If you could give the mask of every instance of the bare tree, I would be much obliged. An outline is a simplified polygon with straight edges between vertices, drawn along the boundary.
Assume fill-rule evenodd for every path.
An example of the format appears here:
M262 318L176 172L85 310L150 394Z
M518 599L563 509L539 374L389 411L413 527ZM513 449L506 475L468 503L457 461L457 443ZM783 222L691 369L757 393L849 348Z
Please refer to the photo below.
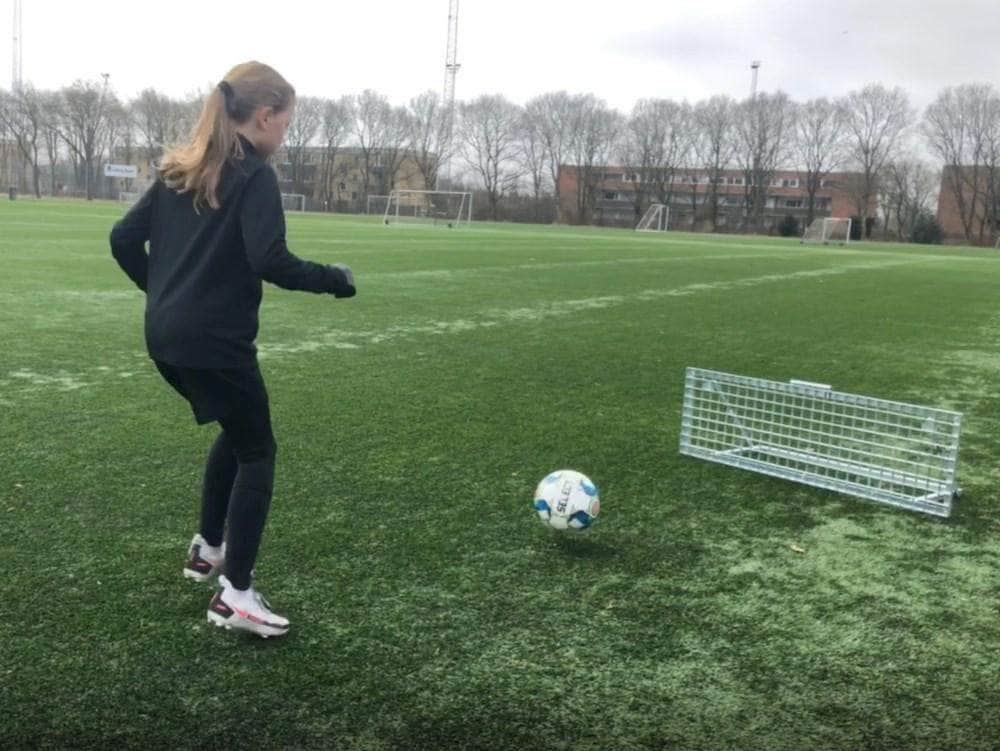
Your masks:
M428 90L410 100L405 121L407 128L407 144L426 188L431 190L436 189L441 166L450 159L452 150L452 136L449 118L451 114L443 104L440 95L432 90Z
M794 107L786 94L780 91L773 94L762 93L737 105L734 119L737 138L736 159L744 174L745 216L745 227L750 226L757 232L762 232L764 213L768 192L777 169L788 161L790 142L789 134L794 124Z
M128 104L138 133L138 143L143 149L146 160L152 165L162 155L167 147L181 141L190 129L192 124L188 111L193 108L191 104L175 100L148 87Z
M59 162L61 137L60 132L60 124L63 118L61 97L57 92L46 91L41 93L42 123L42 135L44 147L48 163L50 187L50 194L54 196L58 193L57 174Z
M324 101L316 97L302 96L297 98L294 115L286 132L285 149L289 166L289 176L293 193L303 194L307 192L305 185L305 169L308 159L309 148L319 131L323 116Z
M366 89L352 101L353 130L360 150L362 187L361 205L365 205L373 186L377 188L383 180L384 169L381 163L381 153L392 125L393 110L386 97L370 89Z
M636 186L633 197L635 213L637 220L654 197L658 203L669 205L674 191L675 177L688 158L691 144L691 109L689 105L663 99L643 99L636 103L626 124L620 144L622 161L632 169L636 179Z
M716 231L719 226L719 186L723 177L722 173L728 168L734 156L735 150L734 128L737 109L736 103L730 96L716 95L706 101L700 102L695 106L694 115L697 137L695 144L695 152L699 163L709 179L705 203L712 230ZM692 187L692 202L695 203L697 190Z
M99 147L97 168L100 175L101 162L106 153L108 162L131 164L136 160L137 145L135 121L130 110L115 98L107 106L107 125L104 135L104 143ZM114 178L106 178L105 183L110 187Z
M61 90L63 119L60 132L71 153L76 168L78 181L84 183L86 198L91 201L95 197L96 179L96 164L106 137L109 107L116 99L106 86L92 81L77 81Z
M486 193L491 219L497 220L499 203L517 184L520 177L519 150L519 128L521 116L521 109L501 95L483 95L472 101L460 105L459 135L465 148L465 158L481 182Z
M525 107L526 115L541 135L543 141L554 192L554 201L558 211L561 204L561 187L559 183L559 167L567 163L575 132L577 107L574 101L580 98L563 91L543 94L530 100Z
M577 168L576 215L581 225L591 222L594 207L597 187L601 183L604 169L609 163L611 155L615 153L619 137L624 128L624 118L616 111L609 108L604 101L589 94L574 99L574 136L570 145L570 157Z
M991 241L1000 238L1000 102L994 102L991 108L993 113L990 119L991 125L988 131L985 163L987 167L985 203L986 202L985 221L992 231Z
M884 179L880 181L882 187L883 212L885 216L887 232L892 230L900 240L909 241L913 239L914 230L920 217L931 214L936 190L940 183L940 175L930 165L912 156L886 163L884 173Z
M321 188L320 197L326 210L330 210L331 199L339 200L342 174L338 174L336 160L338 152L353 127L352 101L349 95L336 100L325 100L323 107L320 128L320 138L323 148L321 167Z
M844 127L841 108L826 98L816 98L797 106L793 145L796 160L805 173L806 203L806 225L811 224L815 217L816 195L826 177L841 166L845 158Z
M922 131L930 148L944 163L944 187L951 193L962 224L964 236L967 241L985 242L988 228L988 200L989 176L998 166L993 159L992 136L1000 126L1000 95L991 83L967 84L944 89L926 109L922 123Z
M864 235L870 236L868 221L878 189L878 181L884 166L893 156L900 145L908 125L913 120L913 112L906 93L899 87L888 89L880 84L869 84L862 89L851 92L841 102L848 144L848 154L860 173L856 182L854 199Z
M533 200L533 211L535 221L541 221L542 198L546 188L546 184L549 171L548 164L548 151L545 137L541 128L541 123L534 120L528 110L522 110L519 127L520 142L519 157L523 174L527 175L531 184Z
M36 197L41 197L41 187L39 159L44 123L44 112L41 105L43 99L34 88L28 85L17 91L3 93L0 102L0 118L6 131L10 134L22 159L31 170L31 185Z
M410 152L407 147L409 142L410 126L408 113L404 107L390 107L386 124L382 148L379 157L379 193L388 194L395 188ZM410 170L418 169L411 165ZM409 172L405 177L410 177Z

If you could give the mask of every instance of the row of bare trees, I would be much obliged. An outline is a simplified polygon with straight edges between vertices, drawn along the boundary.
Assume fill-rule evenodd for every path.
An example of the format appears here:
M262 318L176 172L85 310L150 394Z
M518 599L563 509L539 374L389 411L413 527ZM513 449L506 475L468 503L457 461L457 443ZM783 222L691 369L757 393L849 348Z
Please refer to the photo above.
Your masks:
M633 179L632 195L636 216L651 202L700 204L712 229L718 227L727 172L738 170L743 176L742 218L745 230L760 230L774 173L787 168L802 171L808 222L816 213L818 191L831 172L853 172L848 188L864 226L877 205L886 225L902 236L917 214L931 207L937 182L935 166L916 155L921 149L945 166L943 188L953 195L967 241L986 242L996 230L1000 208L1000 96L992 84L968 84L944 89L919 118L903 89L871 84L839 98L794 102L783 92L763 93L742 102L721 94L692 104L668 99L641 99L626 116L591 94L547 92L521 106L497 94L458 103L452 114L436 92L427 91L399 107L374 90L335 99L300 97L286 141L286 177L300 193L308 181L319 185L319 199L329 206L337 182L337 152L349 147L357 150L363 197L392 190L405 163L414 167L429 187L460 183L482 191L490 218L499 218L508 199L528 196L535 204L535 219L553 216L539 207L566 206L583 223L593 219L598 188L609 165L626 165ZM0 139L14 144L32 191L56 193L60 163L69 181L88 197L95 196L101 162L111 159L156 159L167 145L183 139L196 118L202 94L176 100L149 88L125 103L104 83L78 81L57 91L0 91ZM577 179L560 184L560 165L575 165ZM697 185L708 174L707 196L701 195Z

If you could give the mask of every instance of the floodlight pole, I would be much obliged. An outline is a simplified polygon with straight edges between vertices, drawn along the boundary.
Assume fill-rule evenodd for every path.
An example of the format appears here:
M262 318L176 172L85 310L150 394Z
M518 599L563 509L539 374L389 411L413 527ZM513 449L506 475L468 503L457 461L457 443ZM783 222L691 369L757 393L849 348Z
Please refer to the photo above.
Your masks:
M762 64L760 60L753 60L751 64L752 77L750 97L751 101L755 100L756 98L758 82L758 75L759 69Z
M23 55L22 51L23 17L21 0L14 0L13 7L12 72L11 92L18 101L23 91ZM15 191L19 191L23 181L25 165L18 148L13 150L11 181L11 196L15 195ZM20 107L20 100L16 106Z
M453 135L453 130L455 114L455 98L456 76L460 66L457 62L458 20L459 0L449 0L448 30L443 98L443 107L444 113L443 132L440 145L441 153L439 157L445 160L443 165L444 177L450 189L451 175L451 158L450 151ZM426 186L433 189L439 186Z
M14 0L13 7L13 49L12 72L12 91L19 94L23 83L22 27L23 23L22 5L21 0Z

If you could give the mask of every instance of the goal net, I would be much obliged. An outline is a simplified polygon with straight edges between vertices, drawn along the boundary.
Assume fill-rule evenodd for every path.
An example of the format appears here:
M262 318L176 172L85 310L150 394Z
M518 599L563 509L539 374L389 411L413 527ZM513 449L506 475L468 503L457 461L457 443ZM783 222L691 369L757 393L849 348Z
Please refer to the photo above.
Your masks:
M367 196L366 207L366 214L384 216L387 207L389 202L389 195L373 195L375 194Z
M650 205L636 227L636 231L664 231L668 229L669 213L669 207L663 204L655 203Z
M850 242L852 220L848 218L839 218L828 217L815 219L807 228L801 242L819 242L826 244L833 242L845 244Z
M687 368L685 377L680 449L683 454L902 508L947 517L960 490L955 483L962 413L835 391L828 385L801 381L779 382L696 368Z
M281 196L283 210L288 211L295 211L304 212L305 208L306 196L302 194L286 193L282 193Z
M455 191L400 190L391 190L384 214L385 224L404 223L443 224L449 227L458 227L472 220L472 196L471 192Z

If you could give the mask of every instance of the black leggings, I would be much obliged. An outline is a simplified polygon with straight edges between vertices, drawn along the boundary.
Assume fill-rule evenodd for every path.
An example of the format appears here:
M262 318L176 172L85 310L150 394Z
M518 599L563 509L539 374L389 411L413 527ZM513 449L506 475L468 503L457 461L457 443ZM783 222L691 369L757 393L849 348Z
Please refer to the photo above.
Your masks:
M167 382L189 402L199 425L217 420L222 430L210 450L206 464L202 496L201 533L209 545L219 546L225 536L227 543L225 571L232 584L239 589L249 588L251 574L269 509L273 489L276 447L271 425L268 395L258 365L233 369L196 369L177 366L154 359L154 363Z
M209 545L221 545L225 531L226 547L225 572L233 586L239 589L248 588L270 505L273 490L276 450L266 402L262 414L260 406L219 420L222 429L209 451L204 477L201 516L201 534Z

